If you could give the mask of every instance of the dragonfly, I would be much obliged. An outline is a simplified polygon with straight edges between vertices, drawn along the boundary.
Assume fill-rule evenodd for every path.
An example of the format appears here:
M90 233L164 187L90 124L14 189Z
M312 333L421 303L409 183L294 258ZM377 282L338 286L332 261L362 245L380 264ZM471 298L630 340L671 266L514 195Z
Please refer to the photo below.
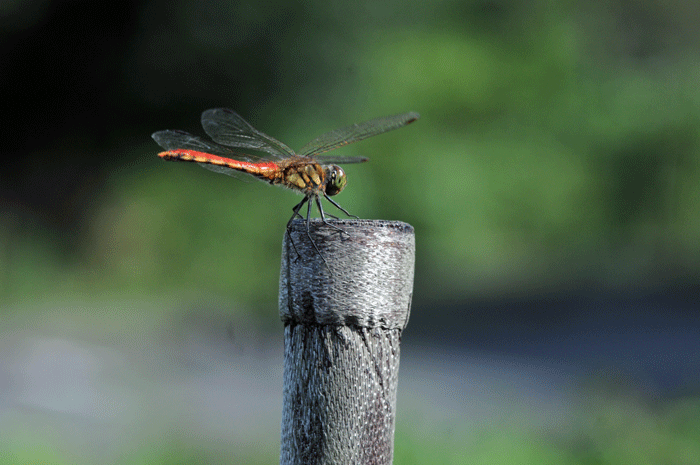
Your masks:
M377 118L331 131L314 139L302 147L298 153L283 143L256 129L233 110L225 108L205 110L201 116L201 125L211 141L180 130L166 130L153 133L152 137L165 151L157 155L164 160L193 162L212 171L234 176L240 173L245 173L270 184L286 187L305 196L293 209L293 214L287 225L287 232L295 218L305 219L299 211L307 204L306 219L306 234L327 267L325 259L310 234L312 203L317 206L323 224L340 231L346 232L328 222L320 200L322 196L347 216L356 218L331 198L341 192L347 184L347 176L339 164L360 163L368 161L366 157L353 157L320 155L338 148L388 131L400 128L419 119L419 114L412 112ZM259 151L262 155L251 155L247 150ZM245 153L238 151L244 149Z

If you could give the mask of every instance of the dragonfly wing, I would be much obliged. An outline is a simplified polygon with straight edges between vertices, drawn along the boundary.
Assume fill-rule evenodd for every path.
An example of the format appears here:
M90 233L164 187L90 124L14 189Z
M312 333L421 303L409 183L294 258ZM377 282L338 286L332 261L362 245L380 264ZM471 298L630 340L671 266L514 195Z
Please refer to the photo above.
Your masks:
M236 156L240 158L245 158L245 155L237 153L231 149L210 141L205 140L181 130L164 130L152 133L152 138L163 148L167 150L179 150L177 149L193 150L201 152L210 153L215 155Z
M381 117L335 130L322 135L308 143L299 151L299 156L314 156L363 139L402 127L418 119L419 117L418 113L412 112L386 117Z
M368 161L368 158L364 157L354 157L332 156L324 156L314 157L318 162L325 165L330 164L343 164L362 163Z
M224 108L205 110L201 117L201 122L205 131L214 141L227 146L263 151L277 158L286 158L294 155L294 151L283 143L255 129L238 114L232 110Z
M233 177L242 181L247 182L254 178L247 173L224 166L210 164L204 163L198 163L199 166L213 172L227 175Z
M235 156L240 160L245 160L246 158L237 154L229 148L200 138L192 135L184 131L176 130L164 130L152 134L152 138L163 148L170 151L187 150L191 150L199 152L203 155L209 154ZM201 162L195 162L200 166L211 171L228 175L246 181L250 179L249 174L223 165ZM230 160L235 163L238 160Z

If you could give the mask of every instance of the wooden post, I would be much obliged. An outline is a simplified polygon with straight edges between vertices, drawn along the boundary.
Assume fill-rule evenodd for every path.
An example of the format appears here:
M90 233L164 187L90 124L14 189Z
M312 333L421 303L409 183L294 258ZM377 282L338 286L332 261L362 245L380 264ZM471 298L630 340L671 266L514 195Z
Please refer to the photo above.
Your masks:
M392 464L401 333L409 319L413 284L415 245L413 228L406 223L375 220L335 220L331 223L347 233L342 233L318 221L312 222L311 235L322 254L321 258L306 234L306 221L295 221L284 239L280 283L279 308L284 327L284 381L280 463L285 465L338 464Z

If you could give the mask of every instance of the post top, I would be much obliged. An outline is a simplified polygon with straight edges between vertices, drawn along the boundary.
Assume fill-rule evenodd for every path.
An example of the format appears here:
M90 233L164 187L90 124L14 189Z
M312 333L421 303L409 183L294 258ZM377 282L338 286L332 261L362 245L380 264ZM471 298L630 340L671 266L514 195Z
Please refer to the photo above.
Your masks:
M408 321L412 296L415 254L415 239L413 226L403 222L380 220L329 220L330 226L319 220L312 221L308 236L305 221L294 221L285 235L283 246L279 299L280 317L285 324L291 323L392 328L404 328ZM311 240L317 245L318 251L314 248Z

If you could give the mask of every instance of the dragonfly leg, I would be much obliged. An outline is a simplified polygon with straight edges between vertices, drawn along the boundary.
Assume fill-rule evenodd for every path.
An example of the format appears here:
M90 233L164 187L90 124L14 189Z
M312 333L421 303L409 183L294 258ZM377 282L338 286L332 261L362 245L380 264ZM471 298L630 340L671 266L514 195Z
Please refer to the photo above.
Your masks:
M331 275L333 274L325 259L325 258L310 235L310 219L312 203L308 195L304 199L293 208L293 214L287 224L287 229L288 231L293 220L298 217L304 220L304 217L299 212L304 205L307 204L306 227L306 233L315 251L318 253ZM302 257L298 251L290 234L289 237L290 241L298 259Z
M288 232L292 222L297 216L303 220L304 218L299 212L303 205L309 201L309 197L304 197L304 199L293 208L293 214L288 222L286 228ZM294 250L298 259L301 257L290 234L290 241ZM309 202L309 206L310 204L312 202Z
M350 214L350 213L336 202L329 196L324 192L324 197L332 204L337 208L346 214L347 216L360 219L359 218L359 217L355 215Z
M297 216L303 220L304 218L299 212L299 211L303 206L303 205L309 201L309 197L307 195L303 200L294 207L293 208L293 214L287 224L287 230L290 227L292 222Z
M310 234L310 229L311 211L312 203L309 199L308 203L306 223L306 227L307 235L312 245L324 263L330 274L333 275L332 271L328 265L323 255L317 246ZM322 219L325 224L327 224L325 219L323 215L323 211L320 206L320 201L318 196L316 196L315 199L320 209Z
M315 201L319 210L321 217L322 221L325 225L343 233L348 233L339 227L329 223L327 221L324 210L323 210L321 201L318 195L315 199Z

